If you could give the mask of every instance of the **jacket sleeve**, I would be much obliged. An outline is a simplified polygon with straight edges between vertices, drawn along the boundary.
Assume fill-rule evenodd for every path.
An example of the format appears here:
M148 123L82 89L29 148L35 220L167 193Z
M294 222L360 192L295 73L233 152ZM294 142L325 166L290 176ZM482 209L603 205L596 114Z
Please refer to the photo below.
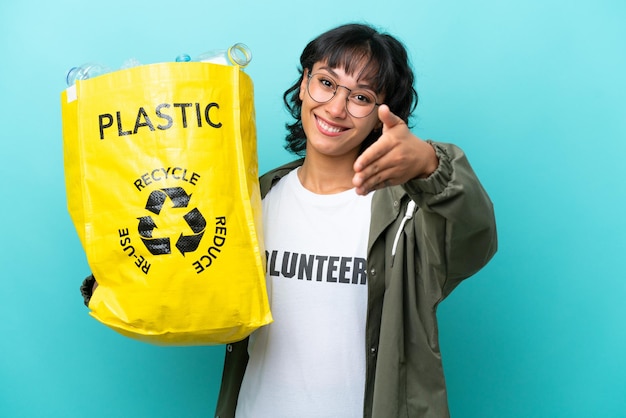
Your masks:
M496 224L493 204L470 165L463 151L455 145L429 141L434 148L439 159L439 165L436 171L426 179L416 179L403 184L404 188L420 209L416 214L416 226L419 230L420 258L432 268L437 270L437 276L443 299L464 279L479 271L493 256L497 249L497 239Z

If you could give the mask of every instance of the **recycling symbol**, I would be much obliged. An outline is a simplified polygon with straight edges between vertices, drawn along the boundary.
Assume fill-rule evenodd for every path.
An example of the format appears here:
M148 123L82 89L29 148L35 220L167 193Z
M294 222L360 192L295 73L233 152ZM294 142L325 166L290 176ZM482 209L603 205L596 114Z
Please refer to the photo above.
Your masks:
M206 220L196 207L187 212L183 217L193 234L187 235L181 233L175 244L176 247L183 256L188 252L192 252L197 249L204 233L206 225ZM145 208L156 215L160 214L163 207L168 198L172 201L172 208L187 208L191 197L182 187L172 187L152 191L148 198ZM156 255L171 254L171 243L169 237L154 237L153 234L158 227L152 216L139 217L138 232L144 244L151 254Z

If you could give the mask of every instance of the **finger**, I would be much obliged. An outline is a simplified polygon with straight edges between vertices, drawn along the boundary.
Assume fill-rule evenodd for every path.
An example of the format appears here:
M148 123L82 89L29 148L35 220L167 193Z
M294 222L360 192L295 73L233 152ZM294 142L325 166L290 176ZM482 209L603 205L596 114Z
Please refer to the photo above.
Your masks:
M388 106L383 104L383 105L379 106L378 112L378 116L383 125L383 134L387 130L401 124L406 124L400 117L396 115L390 110Z
M377 159L371 163L364 167L359 171L355 170L355 174L353 177L353 185L356 187L360 187L367 188L367 185L371 185L374 184L382 179L382 170L381 161Z
M367 169L371 170L374 168L372 166L383 156L389 151L389 146L384 141L378 140L371 145L359 156L355 162L353 167L354 171L358 173L366 170Z
M392 174L392 170L384 170L366 179L359 185L355 185L357 193L361 195L365 195L372 191L380 189L391 186L395 184L392 177L390 177Z
M392 186L391 182L389 181L386 181L375 184L368 188L364 187L360 187L356 188L356 190L357 194L362 195L367 195L367 194L377 190Z
M389 152L392 146L390 143L381 140L377 140L364 151L357 159L353 167L355 172L360 172L383 156ZM388 130L399 125L405 125L405 122L391 111L388 106L383 104L379 107L378 112L379 119L383 125L382 130L383 134Z

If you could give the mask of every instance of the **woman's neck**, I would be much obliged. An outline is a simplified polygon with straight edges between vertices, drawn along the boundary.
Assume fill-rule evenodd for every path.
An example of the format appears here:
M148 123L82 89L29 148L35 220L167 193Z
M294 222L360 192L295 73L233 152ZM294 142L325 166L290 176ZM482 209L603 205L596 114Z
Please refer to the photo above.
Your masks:
M352 179L354 175L353 165L355 160L352 158L339 157L341 158L315 158L307 155L303 164L298 171L298 176L301 183L306 189L314 193L321 194L333 194L342 192L353 188Z

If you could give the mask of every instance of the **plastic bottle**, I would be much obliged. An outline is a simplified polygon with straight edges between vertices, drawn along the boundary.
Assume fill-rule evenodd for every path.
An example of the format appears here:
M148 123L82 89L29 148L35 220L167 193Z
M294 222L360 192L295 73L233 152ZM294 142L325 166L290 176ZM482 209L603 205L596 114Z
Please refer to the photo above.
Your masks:
M127 69L135 67L142 65L140 61L137 59L133 57L134 58L130 58L124 61L121 66L120 69Z
M80 66L71 68L68 73L66 77L66 81L68 86L74 85L77 80L85 80L91 78L110 72L111 70L110 68L101 64L95 63L87 63Z
M237 43L225 50L216 50L208 51L200 55L196 58L193 61L202 62L206 62L225 65L234 65L242 67L246 67L250 62L252 58L251 51L248 46L242 43ZM187 62L192 61L191 57L186 54L182 54L175 58L177 62Z
M177 62L189 62L191 61L191 57L187 54L181 54L177 56L175 60Z

